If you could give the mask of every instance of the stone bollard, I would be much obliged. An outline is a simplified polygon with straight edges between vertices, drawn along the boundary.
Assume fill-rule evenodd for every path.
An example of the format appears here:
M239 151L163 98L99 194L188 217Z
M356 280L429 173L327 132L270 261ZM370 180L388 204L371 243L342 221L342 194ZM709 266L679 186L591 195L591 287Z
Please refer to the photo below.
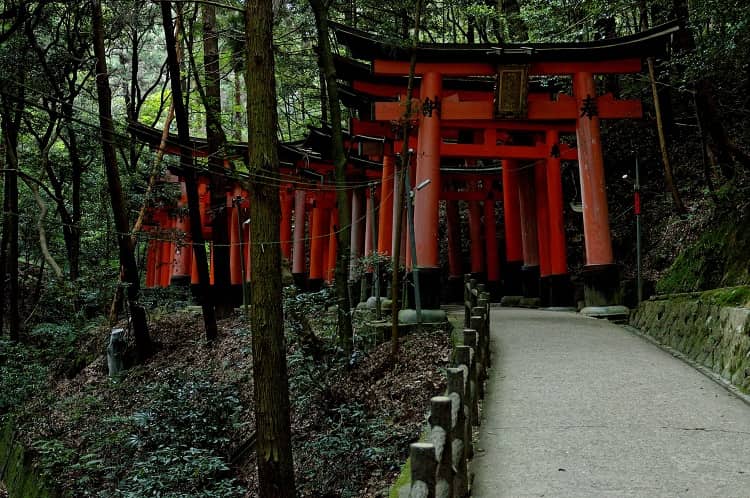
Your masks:
M471 426L479 426L478 400L476 396L478 383L477 379L476 362L474 350L468 346L456 346L456 362L457 366L465 365L468 371L468 380L467 384L468 388L465 390L467 402L469 409Z
M435 455L437 463L436 476L436 498L454 498L453 446L453 431L452 402L450 397L444 396L431 397L431 411L429 422L431 427L430 434L430 439L435 447Z
M471 328L477 331L477 347L475 350L477 358L476 360L479 365L478 376L479 381L482 382L487 378L486 373L486 360L488 345L486 342L486 336L484 332L485 328L485 319L483 315L483 308L475 307L472 311L472 316L470 320L471 324Z
M411 471L411 486L409 498L435 498L435 483L436 469L435 448L433 444L427 443L412 443L410 447Z
M478 342L479 338L477 330L473 329L463 329L463 345L471 347L475 353L475 361L478 378L478 382L476 386L477 390L474 394L479 399L484 399L484 388L481 375L480 374L483 370L479 354L477 354L479 346Z
M471 279L469 274L465 274L464 277L464 326L468 328L471 314Z
M489 293L483 293L482 299L486 299L486 311L484 316L485 320L485 329L483 333L485 341L484 342L486 346L485 356L484 361L485 359L484 365L487 370L492 366L492 361L490 345L491 332L490 309L490 297Z
M452 460L455 471L454 482L454 496L461 498L468 495L468 469L467 460L473 456L472 437L471 427L468 422L468 408L465 402L464 394L467 377L464 376L464 370L459 368L447 368L448 394L452 403L452 417L453 429Z
M107 350L107 361L109 374L110 378L115 376L124 370L124 357L126 346L124 335L124 329L120 328L113 328L111 331L109 344Z

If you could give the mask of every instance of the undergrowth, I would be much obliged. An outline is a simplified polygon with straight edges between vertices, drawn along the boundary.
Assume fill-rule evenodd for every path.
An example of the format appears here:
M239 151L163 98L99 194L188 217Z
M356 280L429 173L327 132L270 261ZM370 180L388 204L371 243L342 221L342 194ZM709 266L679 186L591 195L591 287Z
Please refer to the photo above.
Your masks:
M703 233L698 240L679 255L657 284L657 292L661 294L702 291L716 288L750 284L750 271L747 256L750 252L750 219L747 215L741 216L731 213L724 213L724 218L719 224Z
M77 399L67 400L70 424L78 421L86 426L79 436L79 447L74 447L61 437L41 437L31 444L38 455L38 466L45 477L58 483L62 489L76 490L73 496L124 497L214 497L243 496L244 490L230 474L228 454L232 432L239 427L242 407L235 387L213 382L204 371L197 370L186 374L174 374L136 389L124 378L121 385L111 388L127 391L145 402L130 414L112 415L104 402L97 395L89 394ZM93 413L100 418L100 423L84 423Z

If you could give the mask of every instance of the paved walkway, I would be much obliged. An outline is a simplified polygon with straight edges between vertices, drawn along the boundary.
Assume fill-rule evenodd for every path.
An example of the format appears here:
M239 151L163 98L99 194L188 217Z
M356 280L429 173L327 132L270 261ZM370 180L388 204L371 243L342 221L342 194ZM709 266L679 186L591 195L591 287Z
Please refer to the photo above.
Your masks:
M750 407L696 370L621 327L602 321L567 313L493 308L491 312L494 367L490 372L477 450L472 470L475 474L473 497L559 497L568 498L643 497L750 498Z

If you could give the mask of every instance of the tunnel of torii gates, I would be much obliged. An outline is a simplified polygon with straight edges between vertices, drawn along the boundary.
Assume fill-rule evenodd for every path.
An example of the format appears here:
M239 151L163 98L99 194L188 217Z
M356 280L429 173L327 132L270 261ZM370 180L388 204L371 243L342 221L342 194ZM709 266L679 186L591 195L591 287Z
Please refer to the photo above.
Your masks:
M668 54L671 37L682 28L676 21L631 36L583 43L467 44L420 44L416 51L415 80L411 116L405 116L410 52L371 34L332 22L339 45L347 47L348 57L336 56L340 101L353 112L345 138L348 156L346 186L333 183L330 129L311 129L305 141L280 144L281 177L279 191L281 210L280 245L297 284L312 290L333 279L339 209L351 210L351 259L377 252L390 256L396 243L401 243L402 262L409 272L413 267L406 222L399 241L394 238L394 199L406 192L397 180L405 119L410 121L408 176L413 189L414 235L423 309L437 308L442 300L461 299L463 276L467 271L486 281L495 299L501 296L539 297L544 306L574 305L566 258L561 161L578 161L586 257L582 275L586 307L619 304L619 270L613 259L600 131L601 120L642 117L641 102L598 91L597 75L641 73L646 57L662 57ZM190 246L184 182L182 199L175 205L151 207L146 269L146 287L197 283L197 271ZM238 287L250 279L247 209L249 201L241 179L222 183L201 169L199 181L202 230L206 241L212 241L209 189L225 184L231 284ZM459 200L468 203L470 268L463 267ZM447 275L440 269L440 202L444 200L448 263ZM158 147L161 131L133 123L130 130L142 141ZM246 158L246 145L237 143L226 147L227 160ZM346 206L336 206L336 188L346 188L351 202ZM194 157L206 156L206 141L191 139ZM179 171L173 167L163 181L180 182ZM179 154L179 150L170 144L166 153ZM502 204L502 216L496 216L496 204Z

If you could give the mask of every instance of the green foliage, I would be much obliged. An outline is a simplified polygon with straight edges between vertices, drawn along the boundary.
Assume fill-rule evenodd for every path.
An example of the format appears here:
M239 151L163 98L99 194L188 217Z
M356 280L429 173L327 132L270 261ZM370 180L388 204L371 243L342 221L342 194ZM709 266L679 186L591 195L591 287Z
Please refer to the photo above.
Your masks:
M38 351L25 345L9 341L4 337L0 337L0 416L4 415L9 411L20 406L25 401L32 396L42 391L46 385L46 380L49 372L47 367L40 360Z
M239 414L241 407L235 388L224 385L218 385L198 375L191 377L177 376L146 386L143 394L152 401L143 410L135 413L125 421L128 433L127 445L136 451L132 469L121 483L119 490L125 497L158 496L237 496L243 493L232 478L225 476L228 470L226 450L230 431L239 428Z
M71 442L48 437L35 441L33 447L38 455L39 467L43 473L66 489L84 489L94 483L100 483L82 494L89 496L114 497L215 497L242 496L244 492L235 479L229 476L228 449L232 433L241 427L239 420L241 405L235 387L211 381L202 371L181 375L171 374L132 393L145 401L130 415L103 416L109 411L95 395L64 400L72 423L83 423L87 426L75 448L71 447ZM134 386L126 379L111 389L132 390ZM109 482L108 489L102 489L101 480Z
M298 453L305 455L305 464L300 486L303 490L311 484L315 486L315 490L305 490L319 492L332 486L337 478L336 474L328 471L331 462L344 462L348 460L371 462L375 466L380 467L384 463L398 469L399 463L387 455L399 454L399 449L393 447L400 444L399 438L393 438L393 429L382 418L369 414L361 404L356 403L343 403L330 409L324 418L323 426L329 429L317 438L301 442ZM357 497L360 490L353 486L345 485L337 491L341 497ZM357 472L356 468L351 470L352 473Z
M79 338L78 328L69 322L60 324L50 323L41 323L35 326L29 335L32 340L41 346L52 355L56 356L61 355L66 356L74 352L77 339Z
M657 291L664 294L697 291L750 283L750 271L747 264L747 255L750 250L750 233L748 233L748 219L736 219L732 217L712 230L705 231L697 241L679 255L657 284Z
M701 294L700 299L702 301L721 306L737 306L750 307L750 286L746 285L745 286L741 286L717 289L707 291Z

